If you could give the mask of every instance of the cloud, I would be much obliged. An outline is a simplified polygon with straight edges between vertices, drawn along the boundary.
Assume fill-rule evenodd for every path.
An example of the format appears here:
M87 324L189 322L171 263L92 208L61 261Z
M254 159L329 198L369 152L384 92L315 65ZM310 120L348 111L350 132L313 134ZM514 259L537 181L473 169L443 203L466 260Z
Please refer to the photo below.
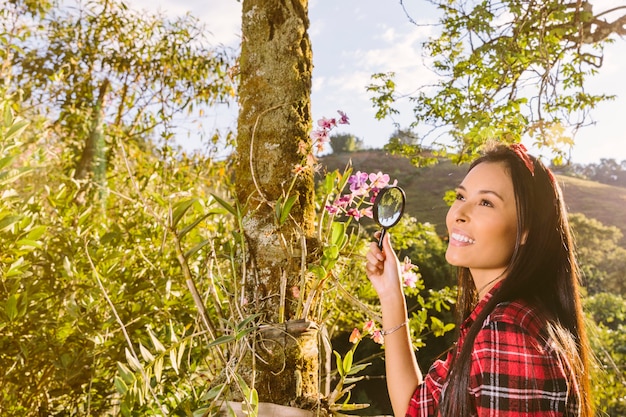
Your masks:
M240 39L241 17L241 11L242 3L235 0L221 0L217 1L197 0L130 0L129 5L137 10L145 10L151 12L159 12L171 17L182 16L188 13L197 18L206 25L209 32L208 37L211 42L231 47L237 47Z

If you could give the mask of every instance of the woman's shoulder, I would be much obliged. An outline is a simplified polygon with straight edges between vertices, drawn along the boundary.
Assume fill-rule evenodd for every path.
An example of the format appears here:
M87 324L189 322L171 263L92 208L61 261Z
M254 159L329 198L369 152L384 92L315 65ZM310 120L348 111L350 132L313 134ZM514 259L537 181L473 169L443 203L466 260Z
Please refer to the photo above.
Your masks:
M538 333L545 328L546 320L537 307L524 300L518 300L501 302L495 306L493 310L485 319L483 323L483 328L491 326L496 323L508 324L533 333Z

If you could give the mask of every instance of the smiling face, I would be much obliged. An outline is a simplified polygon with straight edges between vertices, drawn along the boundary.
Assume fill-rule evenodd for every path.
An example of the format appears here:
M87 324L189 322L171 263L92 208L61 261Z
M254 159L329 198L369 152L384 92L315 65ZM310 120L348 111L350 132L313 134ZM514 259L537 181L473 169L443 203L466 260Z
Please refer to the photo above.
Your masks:
M477 288L482 286L502 275L509 263L516 244L517 232L517 210L512 180L504 163L496 162L483 162L471 169L457 189L457 196L447 215L446 220L449 236L449 243L446 255L447 260L451 265L469 268Z

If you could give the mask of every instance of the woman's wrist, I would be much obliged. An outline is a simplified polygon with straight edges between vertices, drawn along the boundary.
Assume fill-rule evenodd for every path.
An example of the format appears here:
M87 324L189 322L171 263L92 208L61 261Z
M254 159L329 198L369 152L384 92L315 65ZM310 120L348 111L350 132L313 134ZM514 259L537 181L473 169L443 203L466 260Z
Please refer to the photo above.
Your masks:
M398 325L391 328L381 330L381 333L384 337L385 336L389 335L399 330L404 327L408 324L408 319L402 323Z

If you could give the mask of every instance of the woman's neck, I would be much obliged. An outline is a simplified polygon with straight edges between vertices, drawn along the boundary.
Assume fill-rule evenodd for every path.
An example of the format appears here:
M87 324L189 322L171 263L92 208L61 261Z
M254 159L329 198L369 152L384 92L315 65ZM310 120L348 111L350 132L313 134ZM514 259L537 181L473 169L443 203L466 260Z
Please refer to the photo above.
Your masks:
M486 276L479 274L476 275L471 271L475 286L478 296L479 300L483 298L498 282L505 278L505 274L504 271L494 276L492 275Z

